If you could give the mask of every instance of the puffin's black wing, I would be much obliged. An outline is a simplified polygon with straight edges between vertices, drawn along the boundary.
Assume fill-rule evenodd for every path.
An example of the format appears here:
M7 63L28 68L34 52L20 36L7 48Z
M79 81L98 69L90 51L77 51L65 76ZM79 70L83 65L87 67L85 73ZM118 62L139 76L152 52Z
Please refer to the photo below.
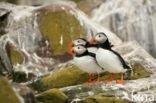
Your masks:
M97 56L93 53L89 52L88 52L88 55L94 58Z
M94 58L96 64L100 67L101 67L101 69L103 70L105 69L100 66L96 60L96 54L89 52L88 51L88 55Z
M122 64L125 70L126 69L131 69L126 63L122 57L121 58L120 54L115 51L111 49L110 51L111 51L118 56L118 57Z

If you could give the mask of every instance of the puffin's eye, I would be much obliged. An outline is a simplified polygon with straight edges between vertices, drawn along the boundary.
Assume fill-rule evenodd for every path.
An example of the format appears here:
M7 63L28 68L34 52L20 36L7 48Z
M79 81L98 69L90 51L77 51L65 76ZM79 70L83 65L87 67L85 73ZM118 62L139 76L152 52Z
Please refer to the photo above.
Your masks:
M100 35L97 37L101 37L101 35Z
M80 47L77 48L80 49Z
M80 43L79 39L78 42L79 43Z

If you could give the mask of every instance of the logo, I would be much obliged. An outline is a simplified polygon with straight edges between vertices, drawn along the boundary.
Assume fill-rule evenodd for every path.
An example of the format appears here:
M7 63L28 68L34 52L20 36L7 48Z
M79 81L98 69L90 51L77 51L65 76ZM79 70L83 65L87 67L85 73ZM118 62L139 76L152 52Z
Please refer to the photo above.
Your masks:
M129 100L133 102L151 102L155 100L155 99L153 94L148 94L138 93L134 93L134 91L132 91L131 94L127 94L126 92L122 93L125 95L121 98Z

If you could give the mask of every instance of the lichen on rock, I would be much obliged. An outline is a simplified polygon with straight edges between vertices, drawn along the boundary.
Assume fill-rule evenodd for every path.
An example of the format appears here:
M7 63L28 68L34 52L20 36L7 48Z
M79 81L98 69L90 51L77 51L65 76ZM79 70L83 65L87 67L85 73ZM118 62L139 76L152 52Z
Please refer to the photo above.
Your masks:
M8 54L10 58L10 60L12 64L12 65L21 64L22 63L24 59L21 53L17 48L12 45L7 44L9 45L6 46Z
M4 79L1 75L0 78L0 102L3 103L20 103L20 102L17 96L13 90L11 86L6 79Z
M123 100L119 98L115 97L111 97L101 96L91 96L87 98L83 101L80 102L83 103L106 103L104 102L111 103L130 103L126 100ZM78 101L78 103L79 103L79 102Z
M51 88L58 88L74 85L84 83L87 79L87 74L82 71L78 68L74 66L70 66L65 68L64 68L58 71L54 72L48 76L42 78L36 82L31 85L35 88L35 89L39 91L43 91Z
M67 103L67 101L68 97L61 91L58 89L51 89L49 90L37 95L37 99L39 102L48 103Z
M66 51L67 51L67 44L73 39L80 36L84 36L85 32L86 32L84 28L80 25L80 23L76 17L70 13L70 9L68 10L66 6L60 7L50 6L52 7L46 7L39 10L39 14L38 18L39 28L44 37L45 38L46 38L50 45L51 51L54 58L59 59L67 59L69 58ZM62 60L65 61L67 60Z

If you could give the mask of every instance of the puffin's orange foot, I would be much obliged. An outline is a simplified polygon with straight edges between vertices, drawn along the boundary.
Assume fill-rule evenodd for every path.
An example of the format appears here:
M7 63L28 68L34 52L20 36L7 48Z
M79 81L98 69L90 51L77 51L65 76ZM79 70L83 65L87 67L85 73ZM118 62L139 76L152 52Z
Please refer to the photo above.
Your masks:
M85 83L88 83L86 84L91 83L93 82L92 78L93 80L93 74L89 74L88 79Z
M113 79L109 80L111 79L108 79L103 82L109 83L113 81Z
M115 76L112 74L104 81L107 83L111 82L115 79L113 77Z
M96 80L95 78L94 82L100 82L100 77L98 73Z
M124 82L124 80L116 80L116 83L119 84L123 84Z

